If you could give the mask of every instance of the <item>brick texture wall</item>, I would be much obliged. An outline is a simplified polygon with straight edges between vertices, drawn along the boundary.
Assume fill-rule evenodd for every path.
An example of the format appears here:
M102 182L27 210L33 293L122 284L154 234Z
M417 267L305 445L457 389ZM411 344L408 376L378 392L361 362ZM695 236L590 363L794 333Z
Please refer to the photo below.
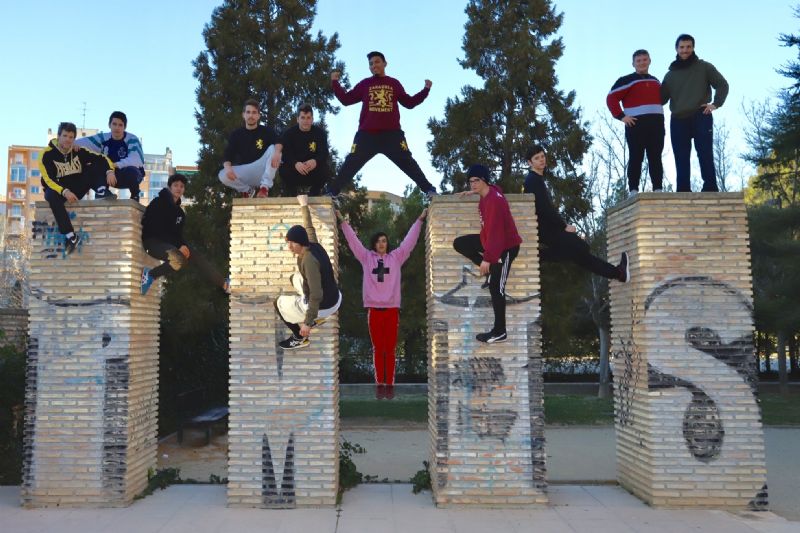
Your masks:
M31 288L27 382L26 387L25 460L21 498L23 505L30 507L63 506L126 506L146 486L148 469L156 465L158 390L159 289L155 286L146 297L140 295L141 268L157 264L142 249L140 234L143 207L131 201L81 202L69 206L75 228L85 240L71 256L65 256L63 243L47 203L37 202L33 233L30 282Z
M540 284L537 247L537 228L532 195L507 195L523 242L519 255L513 263L507 285L507 318L508 342L486 346L475 340L475 335L492 329L493 314L488 289L480 289L484 280L476 267L452 248L456 236L480 232L477 197L436 197L432 202L426 236L426 269L429 354L429 425L431 437L431 469L434 500L439 506L460 505L513 506L546 503L543 392L540 323Z
M281 293L294 293L289 278L297 269L295 257L288 251L285 240L286 231L293 225L303 223L300 209L295 198L235 199L231 223L230 273L233 292L230 307L230 398L228 496L228 505L243 507L335 506L338 483L338 315L312 330L310 347L285 352L276 344L291 334L274 311L273 302ZM311 198L309 203L317 236L329 255L336 272L338 268L337 241L339 236L330 199Z
M608 256L617 258L624 250L630 255L632 282L628 284L611 283L612 363L614 373L618 474L620 483L650 504L669 507L766 508L766 468L760 409L756 397L756 370L753 349L752 286L746 210L741 193L643 193L609 211Z

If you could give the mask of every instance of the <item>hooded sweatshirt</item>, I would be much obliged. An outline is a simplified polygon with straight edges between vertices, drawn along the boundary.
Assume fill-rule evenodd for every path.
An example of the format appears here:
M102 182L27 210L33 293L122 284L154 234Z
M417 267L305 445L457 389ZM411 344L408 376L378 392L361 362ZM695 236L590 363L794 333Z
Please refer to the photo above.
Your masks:
M674 119L686 118L692 115L700 109L702 105L709 103L712 99L711 89L715 89L713 103L718 108L724 104L729 90L728 83L712 64L700 59L694 53L686 60L677 59L671 64L661 86L661 96L662 104L670 103L670 110Z
M180 205L180 199L175 203L170 189L165 187L159 193L158 197L152 200L147 207L142 219L142 240L154 239L171 244L177 248L185 245L182 235L182 231L185 221L185 213Z
M417 242L422 226L422 221L416 220L398 248L392 250L382 256L376 252L365 248L350 225L346 222L342 223L341 227L350 249L361 264L364 273L362 282L363 304L365 308L399 308L401 304L401 270L403 265L407 260Z
M101 165L106 171L115 169L113 163L103 155L81 147L73 146L71 150L65 154L58 148L57 139L52 139L41 156L39 162L39 167L42 178L42 184L57 193L62 194L65 187L69 189L69 177L82 174L89 165Z

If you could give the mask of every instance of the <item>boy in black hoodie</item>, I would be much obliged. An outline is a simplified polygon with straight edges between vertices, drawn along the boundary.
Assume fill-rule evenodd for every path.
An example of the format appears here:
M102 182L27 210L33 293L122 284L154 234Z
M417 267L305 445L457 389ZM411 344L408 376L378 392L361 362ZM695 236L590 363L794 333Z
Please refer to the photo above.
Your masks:
M179 270L188 264L196 265L211 282L229 293L229 282L222 277L206 259L196 253L192 253L183 238L182 231L185 220L185 213L180 206L182 196L188 179L183 174L174 174L168 178L168 187L161 190L157 198L153 199L146 208L142 221L142 243L148 255L166 262L152 269L144 267L141 279L141 294L146 294L155 279Z
M49 204L57 223L60 232L65 238L65 253L71 254L80 242L80 237L75 233L64 203L74 203L80 200L90 189L105 185L106 181L116 183L113 163L105 156L74 144L77 130L73 123L61 122L58 129L58 137L52 140L40 157L39 166L45 199Z
M524 194L534 194L540 246L540 261L570 261L595 274L624 283L630 281L630 276L627 253L623 251L620 263L616 266L591 254L590 247L577 233L576 227L565 223L552 203L543 176L546 166L546 157L544 149L536 144L528 150L525 157L530 169L524 183Z

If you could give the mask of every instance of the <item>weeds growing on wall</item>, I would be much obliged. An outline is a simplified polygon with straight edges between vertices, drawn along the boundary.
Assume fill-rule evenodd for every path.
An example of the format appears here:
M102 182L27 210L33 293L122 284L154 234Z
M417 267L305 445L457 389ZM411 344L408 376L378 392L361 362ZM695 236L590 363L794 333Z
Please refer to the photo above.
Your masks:
M356 486L363 482L363 476L358 470L352 458L354 454L362 454L366 452L366 449L356 443L351 443L343 438L340 445L339 470L339 489L337 497L337 504L341 501L342 494L347 490Z

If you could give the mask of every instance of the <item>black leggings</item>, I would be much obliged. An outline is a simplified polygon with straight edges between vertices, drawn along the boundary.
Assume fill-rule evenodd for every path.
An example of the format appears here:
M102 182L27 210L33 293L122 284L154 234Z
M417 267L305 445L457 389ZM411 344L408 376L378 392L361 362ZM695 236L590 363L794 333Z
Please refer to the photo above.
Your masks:
M519 251L519 245L502 252L499 261L490 265L489 282L489 287L494 315L494 324L491 331L498 334L506 332L506 306L505 287L512 263ZM453 245L456 251L470 260L476 265L480 265L483 260L484 250L478 234L473 234L458 237L454 240Z
M144 239L143 244L146 251L150 256L165 262L149 271L152 278L157 278L171 274L188 265L197 268L201 273L205 277L214 285L224 288L225 284L225 280L222 276L209 261L195 251L191 251L189 260L181 253L177 247L169 243L155 239Z

